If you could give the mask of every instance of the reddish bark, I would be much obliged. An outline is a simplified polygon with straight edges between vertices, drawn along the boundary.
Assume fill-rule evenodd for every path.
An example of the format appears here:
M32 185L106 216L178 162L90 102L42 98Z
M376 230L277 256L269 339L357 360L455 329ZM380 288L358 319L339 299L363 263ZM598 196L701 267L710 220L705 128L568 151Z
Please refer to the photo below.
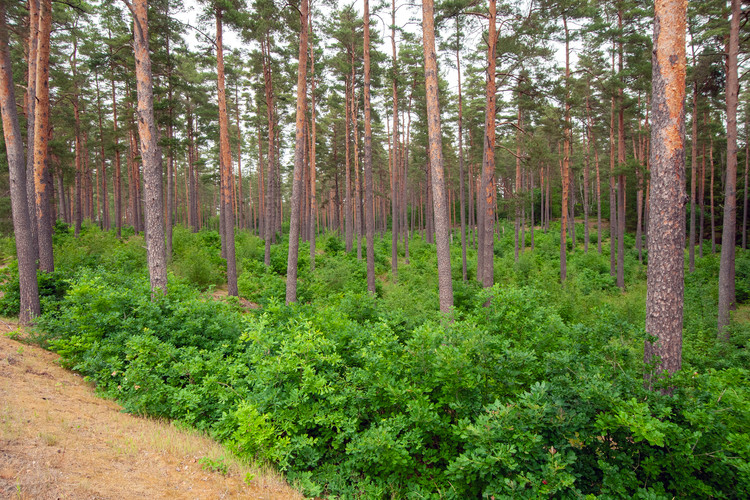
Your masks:
M26 168L22 139L16 107L15 93L6 19L5 3L0 1L0 113L2 120L5 146L8 160L13 224L18 262L20 299L19 322L25 325L30 324L34 317L40 315L40 306L36 270L35 255L31 231L32 226L27 197Z
M686 69L685 35L687 0L657 0L655 4L654 43L652 91L653 123L651 129L651 204L653 211L649 218L649 261L647 282L646 329L651 338L645 342L644 361L647 365L653 365L653 370L645 374L646 383L649 387L665 372L673 375L681 366L684 281L685 213L686 196L685 185L685 76Z
M308 42L308 0L301 0L300 7L300 24L297 91L295 143L295 151L292 192L290 216L290 226L286 283L286 303L290 304L297 301L297 269L299 249L301 198L305 153L305 148L306 82Z
M54 270L54 263L52 243L52 219L51 200L52 192L48 163L49 119L50 108L49 97L49 63L50 55L51 7L51 0L40 0L38 51L36 64L37 68L34 143L34 175L36 210L36 221L38 225L39 268L50 273Z

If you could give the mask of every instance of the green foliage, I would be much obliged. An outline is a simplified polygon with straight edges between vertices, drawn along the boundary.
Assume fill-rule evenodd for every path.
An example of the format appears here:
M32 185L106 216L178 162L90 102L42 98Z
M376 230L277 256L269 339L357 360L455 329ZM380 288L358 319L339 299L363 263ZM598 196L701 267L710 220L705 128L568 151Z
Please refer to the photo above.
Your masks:
M199 461L203 470L212 472L216 472L226 476L228 473L228 465L224 463L224 459L222 458L215 460L208 457L202 457Z
M311 271L307 244L300 245L299 304L284 306L287 245L273 247L271 267L263 266L260 239L239 232L237 240L243 256L239 293L263 308L244 312L231 303L212 301L196 289L210 286L222 264L217 232L176 230L168 295L153 300L141 263L131 272L118 272L114 266L143 242L136 236L123 243L88 227L79 240L86 251L58 244L80 268L60 280L68 288L38 321L63 363L92 379L103 394L120 400L127 411L174 419L210 433L243 459L274 463L309 495L370 498L585 497L743 497L750 494L749 446L750 410L750 327L733 323L730 343L715 340L715 294L718 260L712 255L698 261L695 273L686 277L684 370L672 379L673 396L647 391L642 385L644 269L631 252L626 255L626 294L613 286L607 256L578 248L569 255L569 278L564 287L559 285L559 234L537 232L535 252L526 251L515 262L511 229L496 241L495 277L500 282L488 291L454 273L455 312L451 322L437 313L436 250L417 236L410 243L410 263L399 266L398 281L382 280L376 297L367 293L365 263L344 252L337 237L329 234L319 241L315 272ZM375 245L387 273L390 251L388 242ZM204 468L222 472L222 461L203 461ZM451 258L460 272L460 248L453 248ZM469 266L476 266L476 254L469 248Z
M4 316L9 317L18 316L20 308L20 287L18 269L18 263L14 259L9 266L1 270L2 282L0 289L2 295L0 298L0 316ZM58 271L48 273L37 269L37 280L41 306L43 312L48 309L54 308L66 293L68 286L65 273Z

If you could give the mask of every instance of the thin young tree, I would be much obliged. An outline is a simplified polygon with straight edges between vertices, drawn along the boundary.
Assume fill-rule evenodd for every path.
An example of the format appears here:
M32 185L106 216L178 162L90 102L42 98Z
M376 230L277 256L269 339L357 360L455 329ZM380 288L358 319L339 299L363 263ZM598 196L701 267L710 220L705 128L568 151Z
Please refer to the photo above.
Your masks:
M742 15L741 0L731 0L731 15L727 63L726 96L727 140L727 160L721 250L719 278L718 319L718 337L728 341L729 334L726 329L730 320L730 310L736 308L735 285L735 246L736 224L736 187L737 165L737 115L739 84L738 75L738 62L740 19Z
M654 365L654 370L646 374L646 384L651 387L664 371L673 375L681 366L684 284L685 209L686 202L685 173L685 75L686 61L685 36L687 0L656 0L655 7L653 64L652 75L652 115L650 160L651 172L651 214L649 218L649 262L647 274L646 329L650 337L645 343L644 362L648 365Z
M462 257L462 275L463 281L467 281L467 264L466 245L465 188L463 135L463 100L461 80L461 74L460 51L461 47L459 17L456 17L456 59L458 90L458 145L459 167L459 186L461 235Z
M27 198L26 167L23 145L16 105L12 66L8 38L8 30L6 22L5 0L0 0L0 109L9 169L12 213L18 262L20 299L19 322L25 325L30 324L34 317L40 315L40 305L36 272L36 262L31 231L32 226Z
M374 190L372 166L372 137L371 114L371 100L370 93L371 77L369 13L369 0L364 0L364 100L364 166L365 200L366 251L367 277L368 291L372 294L376 293L375 280L374 253L374 235L375 231L374 208Z
M289 304L297 301L297 270L299 247L301 200L303 174L305 159L305 139L306 97L307 89L306 82L308 43L308 11L309 7L308 0L301 0L299 9L300 21L298 68L296 114L295 147L291 208L286 283L286 303Z
M135 0L131 3L127 0L123 0L131 11L133 18L134 48L136 77L138 129L141 155L144 173L147 260L152 292L156 293L158 289L163 293L167 293L167 276L164 225L164 205L162 187L162 161L161 150L158 144L158 131L155 123L153 103L153 90L151 64L149 48L148 13L148 0Z
M392 56L392 81L393 119L392 142L391 171L391 218L392 222L391 257L391 272L393 281L397 281L398 255L398 237L399 223L398 212L397 178L398 153L399 149L398 144L398 106L397 83L397 63L396 40L395 0L391 1L391 22Z
M449 313L453 305L453 296L450 255L450 232L447 209L444 177L438 89L437 58L435 46L434 23L434 5L432 0L424 0L422 4L423 16L422 24L425 67L425 77L428 129L428 143L432 185L438 267L440 312ZM491 230L488 238L493 239ZM493 275L489 273L490 281Z

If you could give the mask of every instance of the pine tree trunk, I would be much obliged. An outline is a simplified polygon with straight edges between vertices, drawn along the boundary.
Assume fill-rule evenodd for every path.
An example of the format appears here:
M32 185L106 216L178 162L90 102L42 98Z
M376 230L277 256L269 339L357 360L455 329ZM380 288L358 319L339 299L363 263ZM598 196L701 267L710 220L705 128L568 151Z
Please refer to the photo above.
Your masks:
M748 198L749 182L748 177L750 162L750 138L746 138L745 151L745 161L744 184L744 206L743 213L742 236L742 248L746 250L747 248L748 208ZM746 122L746 130L748 127L748 122Z
M521 169L520 146L521 111L520 96L520 92L518 98L517 117L516 140L515 189L515 204L515 209L514 260L518 263L519 255L519 246L523 246L523 243L519 241L519 233L521 222L521 208L522 176Z
M710 190L710 217L711 239L711 253L716 254L716 243L715 222L714 185L714 178L715 168L713 154L713 137L710 138L710 151L709 155L710 161L710 182L709 186Z
M116 93L114 77L112 77L111 82L112 103L113 125L114 157L115 167L114 178L113 182L115 211L115 221L117 237L121 238L122 220L122 193L121 162L119 146ZM111 48L110 53L111 56Z
M80 234L83 216L82 207L82 173L83 169L82 160L82 144L81 137L80 106L77 82L77 41L74 37L73 44L73 51L71 57L71 69L73 81L73 93L72 100L74 119L75 163L75 201L74 224L74 235L77 239Z
M423 43L425 55L425 77L430 161L436 230L440 310L444 314L449 314L453 306L453 296L450 255L450 230L448 223L443 165L438 89L437 59L434 34L434 6L432 0L424 0L422 4L423 16ZM491 55L494 55L494 32L491 27L490 36ZM491 11L494 15L494 0L491 0Z
M310 139L310 211L311 211L309 232L310 236L310 261L311 271L315 271L316 242L317 230L316 226L318 209L317 205L316 164L316 101L315 94L316 90L315 69L313 25L313 12L310 8L309 19L309 35L310 55L311 69L310 67L311 85L311 90L310 94L311 98Z
M496 199L495 176L495 127L496 105L496 84L495 80L496 66L496 45L497 41L496 22L496 0L490 0L489 5L488 66L488 75L486 89L486 111L485 122L484 157L482 177L483 205L482 223L483 245L481 249L483 270L481 274L483 286L487 288L492 287L494 280L494 230Z
M20 301L19 322L24 325L30 324L34 318L40 314L40 305L36 272L36 261L31 232L32 224L27 197L26 166L22 139L16 105L11 58L8 42L8 31L6 20L5 3L0 1L0 113L2 120L5 146L9 168L9 179L13 222L18 264Z
M588 253L588 249L590 237L589 222L589 185L590 181L589 177L590 165L590 155L591 145L585 130L582 135L586 150L583 172L583 198L584 220L584 253ZM588 94L587 92L586 99L586 108L589 109Z
M41 0L40 4L37 64L34 146L34 176L36 211L36 221L38 225L39 266L41 270L49 272L54 271L54 263L52 241L51 186L48 161L49 121L50 106L49 97L49 69L51 18L52 14L51 0Z
M615 183L615 146L614 133L615 127L614 123L615 111L615 97L612 95L611 102L610 129L610 166L609 187L610 209L609 231L610 233L610 276L615 277L617 273L617 265L616 254L618 234L617 213L617 201ZM614 54L613 56L613 69L614 67Z
M346 116L345 121L345 205L344 213L345 219L345 251L348 253L352 251L353 245L353 238L354 224L353 217L354 213L351 184L352 183L351 168L351 144L354 91L353 75L354 71L354 58L353 53L350 56L352 68L352 77L350 77L347 86L348 92L345 98L346 102L345 111ZM356 122L353 125L355 137L356 135Z
M219 118L221 167L222 171L221 204L223 211L221 216L224 226L227 266L228 296L238 296L234 233L234 218L231 201L232 197L232 182L233 177L226 98L223 52L223 38L222 15L221 9L217 8L215 12L217 37L216 42L217 64L217 79Z
M171 261L173 250L173 229L175 213L175 203L174 196L175 188L173 133L174 114L172 80L172 64L170 52L170 46L169 31L167 31L166 42L166 56L167 60L166 64L168 93L168 119L166 128L167 134L168 150L166 176L167 175L166 199L165 236L165 246L167 259ZM169 1L166 4L166 14L169 18Z
M462 257L462 277L464 282L467 281L466 217L465 200L465 184L464 161L463 138L463 105L461 79L460 48L460 39L459 22L457 17L456 22L456 57L458 80L458 139L459 145L458 149L459 163L459 188L460 210L461 237Z
M368 291L372 294L376 294L374 258L374 243L375 229L373 167L372 162L372 141L370 79L371 66L370 55L369 0L364 0L364 128L364 174L365 206L366 246L367 279Z
M697 82L693 82L693 89L692 115L691 154L691 183L690 216L689 254L689 270L692 274L695 270L695 256L696 220L695 216L696 202L696 171L698 167L697 152L698 152L697 129L697 93L698 91ZM695 55L693 50L693 61L695 64Z
M720 339L729 340L729 333L726 329L730 320L730 310L736 309L735 278L736 201L737 147L737 112L739 87L738 74L738 60L740 19L742 15L741 0L731 0L731 17L727 65L726 98L727 113L727 163L725 189L719 281L718 322L718 335Z
M108 191L105 155L103 123L103 113L99 83L99 74L95 73L96 80L97 106L99 131L100 147L101 192L102 220L103 222L102 227L105 231L109 231L111 226L110 217Z
M624 282L624 244L625 222L625 175L622 171L625 165L625 141L624 118L624 81L618 90L618 168L620 171L618 178L618 214L617 218L618 244L617 267L616 284L623 291L625 287ZM623 81L624 58L622 37L618 42L618 72L620 80ZM622 31L623 15L622 7L618 11L618 28Z
M306 96L307 92L306 81L308 42L308 0L300 0L300 23L297 90L296 115L295 148L290 223L286 284L286 303L290 304L297 301L297 269L299 249L301 196L305 158L305 131L306 109Z
M701 165L701 177L699 185L699 203L700 207L699 214L699 258L703 258L704 225L705 209L705 182L706 168L705 161L706 157L705 152L705 142L702 146Z
M29 0L29 28L28 51L28 67L27 90L25 98L26 107L27 135L26 170L25 174L27 194L26 198L28 206L27 212L30 222L31 253L36 267L36 263L39 257L38 223L36 217L36 194L34 164L35 160L34 147L35 142L37 93L37 64L38 60L40 0Z
M163 293L167 292L166 252L164 234L162 178L162 164L161 151L158 145L158 132L154 120L152 77L149 47L148 16L147 0L134 0L133 6L136 73L138 126L141 157L144 165L146 218L146 242L148 263L152 294L159 290Z
M572 134L570 119L570 106L569 88L570 68L569 59L570 55L569 46L569 33L567 25L567 18L563 14L563 24L565 32L565 56L566 60L565 75L565 112L564 116L565 122L563 136L562 178L561 223L560 250L560 279L563 284L566 280L567 276L567 232L569 208L568 209L569 199L570 175L569 171L571 134Z
M653 211L649 219L649 259L647 283L646 332L657 340L645 342L644 361L647 366L655 362L656 366L645 375L646 385L651 387L664 371L671 375L681 368L684 282L685 207L686 202L685 181L685 80L686 57L685 52L686 0L656 0L655 7L652 94L653 123L651 129L651 204Z
M265 196L266 200L266 212L264 220L264 229L265 249L264 262L266 267L270 267L270 247L272 242L275 238L275 216L276 211L275 202L275 158L274 153L275 149L274 132L273 99L273 89L272 76L270 64L270 50L268 46L268 36L266 33L266 39L262 44L262 49L264 53L263 61L264 83L267 113L268 131L268 145L266 187Z
M398 117L397 72L397 57L395 35L395 28L396 24L395 17L395 0L392 0L392 21L391 28L393 73L392 77L393 123L391 185L391 272L393 281L396 282L398 273L398 232L399 228L398 191L397 173L399 164Z

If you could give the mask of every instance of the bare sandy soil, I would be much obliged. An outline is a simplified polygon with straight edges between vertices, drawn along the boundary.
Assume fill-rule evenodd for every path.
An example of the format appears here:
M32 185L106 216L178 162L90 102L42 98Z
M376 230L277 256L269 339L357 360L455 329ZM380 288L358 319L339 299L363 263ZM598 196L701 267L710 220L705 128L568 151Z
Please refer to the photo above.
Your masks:
M262 499L296 499L304 497L287 485L279 475L249 467L234 461L225 449L206 437L171 424L124 414L116 403L96 397L93 388L79 376L59 366L56 354L12 340L4 334L17 326L2 319L0 323L0 499L204 499L237 498ZM206 456L216 464L226 464L227 474L203 469ZM246 484L244 480L249 473L253 479Z

